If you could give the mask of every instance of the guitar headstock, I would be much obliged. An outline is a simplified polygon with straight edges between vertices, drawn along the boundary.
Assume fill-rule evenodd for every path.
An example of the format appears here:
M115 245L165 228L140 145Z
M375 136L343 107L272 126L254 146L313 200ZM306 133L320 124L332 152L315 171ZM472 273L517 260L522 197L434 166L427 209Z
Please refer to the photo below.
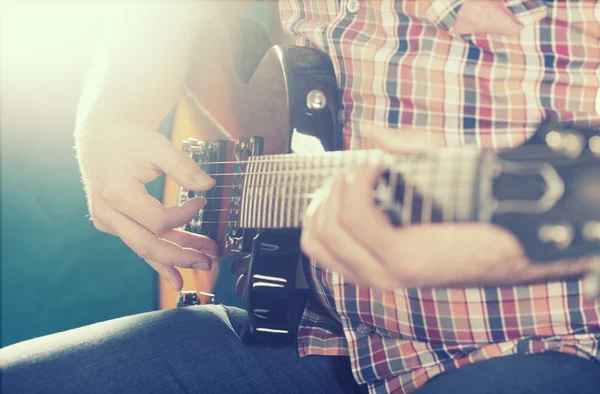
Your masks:
M508 229L520 239L528 255L533 261L544 262L587 255L600 254L600 130L572 123L563 123L550 120L541 125L532 138L525 144L518 148L500 153L493 193L495 201L492 212L492 222Z

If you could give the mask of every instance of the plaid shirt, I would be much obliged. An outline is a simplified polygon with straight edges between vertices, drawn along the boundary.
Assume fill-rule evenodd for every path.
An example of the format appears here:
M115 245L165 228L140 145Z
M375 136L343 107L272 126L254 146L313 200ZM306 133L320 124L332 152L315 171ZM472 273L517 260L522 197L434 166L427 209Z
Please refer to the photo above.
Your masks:
M345 113L344 132L346 148L361 148L361 130L371 126L418 126L431 136L443 137L447 146L473 145L491 149L515 147L525 141L544 117L552 114L563 120L574 119L600 126L600 3L592 0L572 1L506 0L508 7L525 27L517 37L496 35L458 36L451 31L462 0L280 0L280 14L284 30L297 36L300 44L319 48L331 56L337 75ZM600 362L600 302L583 298L580 281L555 281L532 285L495 287L402 289L384 292L347 283L338 273L324 269L313 263L311 267L318 302L306 307L300 329L298 343L300 355L350 355L355 380L367 384L371 393L410 393L437 374L486 359L518 353L535 353L551 350L570 353Z

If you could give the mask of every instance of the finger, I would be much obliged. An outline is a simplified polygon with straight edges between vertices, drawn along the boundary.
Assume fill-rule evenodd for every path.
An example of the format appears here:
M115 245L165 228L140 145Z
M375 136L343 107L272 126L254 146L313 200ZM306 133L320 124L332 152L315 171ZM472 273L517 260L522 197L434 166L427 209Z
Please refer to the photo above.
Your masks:
M175 267L164 265L149 259L144 260L165 280L172 286L175 291L180 291L183 287L183 279L181 274Z
M243 274L247 272L248 272L251 256L245 256L233 262L230 269L232 273L232 274L237 275Z
M327 268L330 268L341 274L346 278L354 283L358 283L358 279L356 275L341 264L327 249L320 241L315 231L315 220L320 207L328 193L328 187L324 186L316 193L314 198L307 209L303 221L303 226L301 234L301 240L300 244L302 250L308 257L316 259L317 263Z
M173 145L167 138L162 135L154 132L149 141L148 154L147 159L163 171L179 185L190 190L197 191L204 191L209 189L215 184L215 180L202 171L196 162Z
M325 268L331 269L344 277L344 279L356 284L367 284L363 281L359 280L359 277L353 273L328 251L319 240L312 235L309 229L305 228L302 232L301 239L301 250L310 258L315 259L317 263Z
M340 208L343 214L340 218L341 224L353 238L362 240L363 245L367 246L370 252L381 261L385 263L387 255L386 251L393 242L391 235L394 229L385 214L376 206L373 195L374 188L382 171L376 167L358 167L350 172L344 179L345 183L345 195L340 201Z
M160 238L170 241L182 247L191 248L202 252L211 257L217 257L219 248L217 243L213 240L205 236L177 229L173 229L166 232L158 234Z
M236 282L235 292L237 297L240 298L244 298L246 290L247 280L247 276L243 274L239 276L237 281Z
M90 220L93 224L96 229L102 232L116 236L116 233L112 227L113 226L109 226L106 222L101 219L97 217L93 217L95 218L90 218ZM109 209L111 208L106 208Z
M115 188L113 192L108 193L104 193L104 197L111 206L137 222L154 233L161 233L180 226L189 222L196 216L200 209L205 206L206 200L202 198L193 198L186 201L180 206L164 207L160 202L150 195L141 183L133 181L133 182L123 187Z
M212 264L211 259L205 254L191 248L183 248L172 242L158 237L158 236L126 216L119 212L113 211L108 218L116 230L119 237L135 252L142 258L152 260L165 265L173 266L183 268L192 268L208 271Z
M314 228L322 244L334 259L344 265L354 278L361 278L362 283L379 288L386 288L393 287L394 279L385 269L384 265L369 250L362 242L362 237L354 237L346 231L340 222L344 212L340 209L341 202L346 194L344 177L340 177L331 186L327 200L316 212L314 220ZM372 231L377 232L381 229L362 228L362 231L367 232Z

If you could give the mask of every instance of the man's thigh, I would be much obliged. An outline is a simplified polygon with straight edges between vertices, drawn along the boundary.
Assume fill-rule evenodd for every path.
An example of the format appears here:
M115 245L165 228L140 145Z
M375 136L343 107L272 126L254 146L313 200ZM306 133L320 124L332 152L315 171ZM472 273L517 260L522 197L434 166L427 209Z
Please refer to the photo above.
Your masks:
M419 390L415 394L459 393L468 394L501 394L505 393L518 394L595 394L600 393L600 365L596 362L587 360L580 357L568 354L550 351L539 354L531 355L514 355L483 361L461 368L440 374L430 380Z
M340 368L340 358L311 356L299 358L295 346L274 348L246 346L240 342L239 335L247 320L246 312L241 309L212 305L159 311L117 319L27 341L0 350L0 367L3 393L198 393L345 393L352 392L355 386L349 369Z

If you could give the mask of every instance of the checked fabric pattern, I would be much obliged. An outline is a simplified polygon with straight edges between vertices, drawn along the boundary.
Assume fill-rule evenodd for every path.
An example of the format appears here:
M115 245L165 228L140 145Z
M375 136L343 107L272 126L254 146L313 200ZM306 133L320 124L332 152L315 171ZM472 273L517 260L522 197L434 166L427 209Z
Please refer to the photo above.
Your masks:
M345 119L343 126L346 148L355 149L362 147L362 131L370 127L416 127L432 138L441 138L448 147L477 146L483 149L513 148L530 137L541 120L550 115L562 120L576 120L600 127L600 2L593 0L568 1L502 0L524 26L520 35L511 37L499 35L455 35L452 29L463 0L280 0L280 14L284 30L298 37L298 44L322 49L331 56L337 74ZM308 305L303 316L298 341L300 355L350 355L355 380L367 384L371 393L410 393L439 373L490 358L520 353L559 351L573 354L600 362L600 303L583 297L580 281L556 281L532 285L496 287L437 289L399 289L393 292L381 292L348 283L338 274L312 263L312 268L318 304Z

